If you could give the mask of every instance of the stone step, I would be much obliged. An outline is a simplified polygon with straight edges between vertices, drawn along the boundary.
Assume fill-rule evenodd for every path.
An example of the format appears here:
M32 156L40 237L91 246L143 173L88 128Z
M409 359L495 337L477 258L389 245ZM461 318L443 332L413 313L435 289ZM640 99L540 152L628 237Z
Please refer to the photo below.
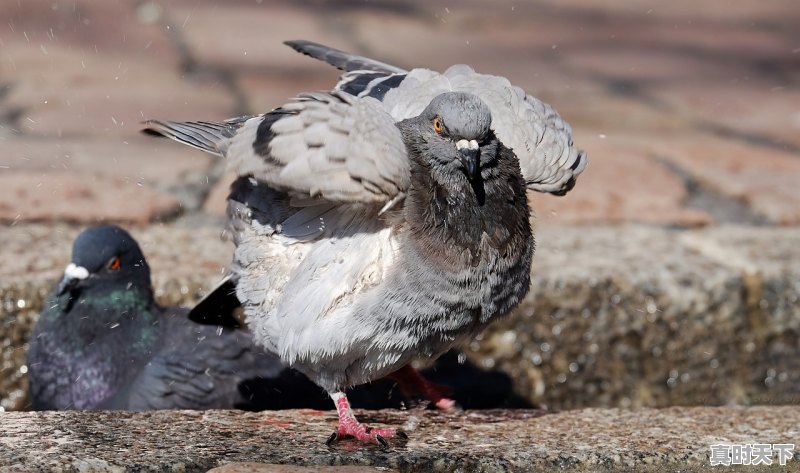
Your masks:
M217 471L248 471L234 468L237 463L254 462L263 464L376 466L399 472L551 472L556 470L618 472L710 472L711 444L796 444L800 436L800 407L702 408L675 407L663 409L587 409L553 413L531 410L471 411L453 414L415 410L356 411L362 422L406 429L410 440L390 439L390 447L362 446L347 439L326 447L325 441L337 425L335 413L305 410L252 413L237 411L76 412L6 413L0 416L0 472L23 471L161 472L166 471L202 472L229 464L235 464ZM797 471L800 455L793 448L794 458L779 466L777 454L771 454L772 466L742 466L734 471ZM268 469L264 465L260 471L306 471Z
M532 405L544 404L557 408L616 406L622 407L725 404L783 404L800 402L800 373L796 368L800 329L800 228L762 227L726 225L705 229L682 230L640 225L613 226L542 226L536 230L538 246L534 262L532 291L513 315L496 323L464 349L465 358L482 369L503 371L511 379L516 393ZM20 224L4 230L0 256L0 324L5 332L0 377L0 406L6 410L22 409L26 405L24 360L28 335L48 292L68 262L71 242L81 228L67 225ZM221 221L180 221L182 222L131 228L151 264L158 299L165 304L191 304L220 278L232 252L232 245L219 240Z

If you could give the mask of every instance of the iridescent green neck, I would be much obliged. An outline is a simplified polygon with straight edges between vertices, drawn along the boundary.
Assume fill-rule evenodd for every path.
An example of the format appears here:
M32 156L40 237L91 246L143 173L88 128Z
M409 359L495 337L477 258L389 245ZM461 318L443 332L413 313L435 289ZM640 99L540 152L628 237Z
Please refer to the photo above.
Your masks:
M84 306L90 306L95 309L106 310L112 310L118 314L142 313L149 312L154 303L151 291L133 288L129 289L102 291L95 291L79 298Z

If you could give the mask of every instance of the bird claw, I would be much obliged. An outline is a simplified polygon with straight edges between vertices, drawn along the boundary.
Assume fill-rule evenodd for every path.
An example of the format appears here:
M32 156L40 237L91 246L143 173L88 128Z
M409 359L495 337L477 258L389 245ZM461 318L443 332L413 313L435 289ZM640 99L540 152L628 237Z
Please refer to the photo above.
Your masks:
M396 430L395 435L396 433L396 436L402 439L407 440L409 439L409 437L404 431Z
M389 447L388 443L380 434L376 434L374 438L379 444L385 448L387 448Z

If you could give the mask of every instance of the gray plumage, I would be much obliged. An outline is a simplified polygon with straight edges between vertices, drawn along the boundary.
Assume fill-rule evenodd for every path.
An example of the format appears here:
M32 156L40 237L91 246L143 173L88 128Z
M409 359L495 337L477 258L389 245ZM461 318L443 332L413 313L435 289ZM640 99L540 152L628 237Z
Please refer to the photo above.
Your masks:
M232 268L238 295L256 340L330 392L339 406L340 392L346 386L364 383L398 370L417 356L434 357L482 330L491 321L508 313L528 293L533 243L525 188L560 194L567 193L586 164L585 154L573 148L569 128L551 108L498 77L478 74L466 66L453 66L444 75L420 68L409 72L311 43L295 42L292 47L346 69L375 66L373 70L346 73L337 88L327 93L302 94L293 101L267 114L239 121L234 134L218 133L212 151L226 156L229 168L239 175L229 198L229 231L236 245ZM173 122L148 122L149 130L195 146L181 134L194 135L193 127ZM359 91L350 86L360 73L376 76ZM360 437L364 431L354 432L340 410L341 431ZM383 80L393 80L379 94L372 94ZM203 134L214 134L218 127L208 127Z
M373 97L382 101L386 110L397 120L416 116L437 94L448 91L463 91L475 94L488 104L494 116L492 127L501 141L513 150L519 159L528 187L533 190L562 195L570 190L579 174L585 169L587 162L586 154L574 146L571 128L550 105L524 92L521 88L514 86L504 77L478 73L466 65L454 65L442 74L420 67L409 71L393 66L385 67L384 63L364 58L308 41L297 40L285 42L299 52L321 60L346 71L335 88L360 97Z

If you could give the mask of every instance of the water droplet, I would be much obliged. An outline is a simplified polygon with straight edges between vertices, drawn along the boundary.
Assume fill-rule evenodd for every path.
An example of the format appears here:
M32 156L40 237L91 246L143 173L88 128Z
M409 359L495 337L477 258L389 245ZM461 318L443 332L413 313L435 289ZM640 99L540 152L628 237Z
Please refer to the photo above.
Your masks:
M709 364L712 369L716 369L718 368L720 364L718 360L715 358L711 360Z
M551 347L549 343L545 342L544 342L540 345L540 349L541 351L546 353L550 351Z
M19 309L22 309L26 307L26 303L24 299L19 299L16 304Z
M661 356L662 352L662 351L661 347L656 346L652 348L651 352L654 357L658 357Z
M28 372L28 368L26 365L22 365L21 367L20 365L19 371L21 374L25 374Z
M579 367L578 363L574 362L571 362L569 365L569 370L571 373L575 373L578 371Z
M538 354L535 354L531 356L531 361L532 361L534 365L541 365L542 361L542 357Z

